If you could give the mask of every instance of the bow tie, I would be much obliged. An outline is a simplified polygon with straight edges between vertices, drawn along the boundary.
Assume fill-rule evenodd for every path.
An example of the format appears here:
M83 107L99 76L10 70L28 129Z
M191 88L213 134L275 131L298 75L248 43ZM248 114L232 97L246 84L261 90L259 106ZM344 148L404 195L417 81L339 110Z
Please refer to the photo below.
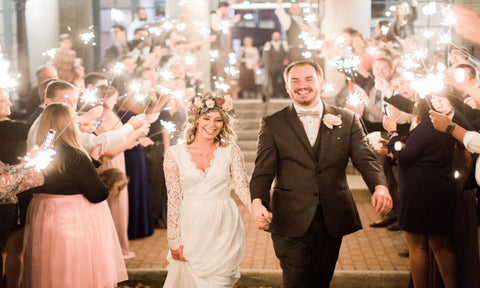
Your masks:
M319 118L320 116L319 111L298 111L297 114L298 117L302 117L309 116L316 118Z

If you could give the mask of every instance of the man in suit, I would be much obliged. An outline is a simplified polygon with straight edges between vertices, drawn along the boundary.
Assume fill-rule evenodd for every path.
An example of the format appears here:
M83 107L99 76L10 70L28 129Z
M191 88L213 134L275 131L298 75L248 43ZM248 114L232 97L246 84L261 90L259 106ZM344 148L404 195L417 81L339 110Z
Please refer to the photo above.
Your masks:
M268 101L271 98L282 98L286 97L285 85L283 77L283 72L288 63L288 45L286 41L282 41L280 32L274 31L271 36L271 41L266 42L263 48L263 60L265 69L269 78L267 82L269 82L270 86L265 93Z
M322 71L317 63L307 60L303 60L290 64L285 71L286 89L293 101L292 105L262 119L254 171L250 184L252 203L252 217L258 229L271 231L275 252L282 266L284 287L328 287L333 274L343 236L361 229L361 224L358 213L346 180L346 169L349 158L361 173L369 189L373 191L372 204L378 214L383 215L390 211L392 203L382 169L369 145L357 115L349 111L325 104L320 98L323 81ZM273 190L270 194L271 185L274 180Z

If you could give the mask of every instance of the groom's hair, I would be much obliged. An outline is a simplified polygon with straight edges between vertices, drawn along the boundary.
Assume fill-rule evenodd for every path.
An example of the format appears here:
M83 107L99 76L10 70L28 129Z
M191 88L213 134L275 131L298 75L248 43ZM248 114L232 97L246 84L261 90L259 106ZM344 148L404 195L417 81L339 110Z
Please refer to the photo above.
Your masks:
M311 60L298 60L300 61L296 61L287 66L288 67L284 70L284 74L283 74L285 82L288 82L288 77L292 69L297 66L312 66L315 70L317 74L319 79L323 79L323 72L319 64Z

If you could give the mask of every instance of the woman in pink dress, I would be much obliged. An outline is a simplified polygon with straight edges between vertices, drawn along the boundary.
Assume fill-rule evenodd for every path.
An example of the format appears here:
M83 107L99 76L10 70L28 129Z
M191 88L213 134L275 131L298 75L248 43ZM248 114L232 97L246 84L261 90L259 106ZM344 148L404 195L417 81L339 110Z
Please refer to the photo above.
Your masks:
M50 128L58 132L53 142L57 154L45 172L45 185L36 188L27 213L27 222L25 232L26 247L25 262L25 287L66 287L73 288L96 287L116 287L117 283L127 279L127 274L118 239L107 202L108 191L95 170L88 153L80 146L78 138L78 128L74 123L75 113L70 107L59 104L49 104L40 118L36 144L41 145Z

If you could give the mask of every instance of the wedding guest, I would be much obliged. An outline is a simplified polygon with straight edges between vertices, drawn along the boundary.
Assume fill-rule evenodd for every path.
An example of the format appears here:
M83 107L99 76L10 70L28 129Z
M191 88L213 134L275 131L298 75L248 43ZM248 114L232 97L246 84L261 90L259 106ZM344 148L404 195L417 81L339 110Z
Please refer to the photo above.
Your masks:
M60 104L49 104L40 118L35 144L41 146L50 128L58 132L53 145L57 154L45 172L45 185L34 189L34 195L28 209L26 230L25 275L25 287L115 287L117 283L127 279L126 269L112 219L106 202L108 191L96 172L88 153L80 144L78 128L72 121L76 115L71 107Z
M401 139L398 135L395 121L390 117L386 116L383 124L390 136L389 146L398 164L399 190L398 225L404 233L409 249L409 261L414 287L428 287L428 252L431 247L437 263L441 276L446 287L456 287L457 275L455 264L456 260L449 237L449 231L453 228L456 187L452 163L454 155L454 147L455 141L449 135L435 130L428 114L429 107L424 99L418 102L417 120L418 124L411 132L406 140Z

